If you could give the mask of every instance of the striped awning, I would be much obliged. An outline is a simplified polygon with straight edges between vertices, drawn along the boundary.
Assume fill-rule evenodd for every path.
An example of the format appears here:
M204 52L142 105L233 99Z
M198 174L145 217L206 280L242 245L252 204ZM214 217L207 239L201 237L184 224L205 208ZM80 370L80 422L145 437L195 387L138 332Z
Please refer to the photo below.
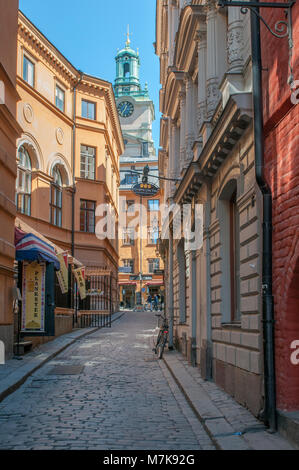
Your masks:
M119 280L118 285L123 286L137 286L137 283L132 281L120 281Z
M54 264L55 269L60 270L60 263L56 255L55 250L52 246L32 233L28 233L18 241L16 245L16 261L23 261L25 260L30 261L46 261Z

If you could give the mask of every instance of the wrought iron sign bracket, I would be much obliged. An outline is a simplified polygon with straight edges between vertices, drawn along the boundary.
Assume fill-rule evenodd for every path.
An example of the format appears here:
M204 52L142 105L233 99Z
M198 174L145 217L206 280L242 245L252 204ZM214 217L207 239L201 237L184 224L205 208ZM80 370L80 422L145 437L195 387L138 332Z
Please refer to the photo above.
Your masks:
M289 2L266 2L246 1L224 0L218 0L218 6L223 7L240 7L241 14L246 14L250 9L263 23L272 35L278 38L283 38L288 37L289 53L289 64L290 74L287 82L291 85L294 80L292 65L292 53L294 44L293 41L292 9L297 0L292 0ZM259 8L273 8L284 9L286 19L277 21L272 29L259 12Z

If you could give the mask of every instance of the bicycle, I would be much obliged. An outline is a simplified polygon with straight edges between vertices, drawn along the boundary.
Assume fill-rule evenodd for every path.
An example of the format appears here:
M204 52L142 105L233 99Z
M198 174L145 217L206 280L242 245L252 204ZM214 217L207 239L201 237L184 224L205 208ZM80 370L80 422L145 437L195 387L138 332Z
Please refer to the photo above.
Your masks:
M155 346L152 350L157 354L159 359L162 359L163 354L165 346L168 340L168 323L167 319L165 315L164 316L160 314L155 314L155 316L163 318L162 319L162 324L160 328Z

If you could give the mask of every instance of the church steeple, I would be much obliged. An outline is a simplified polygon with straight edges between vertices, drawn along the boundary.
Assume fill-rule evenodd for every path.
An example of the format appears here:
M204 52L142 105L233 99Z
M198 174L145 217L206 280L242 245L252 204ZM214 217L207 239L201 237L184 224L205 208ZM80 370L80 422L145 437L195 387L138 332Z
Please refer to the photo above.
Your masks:
M123 96L145 97L149 95L146 90L142 90L139 77L140 63L139 52L132 49L131 44L129 26L127 27L127 39L125 44L125 48L119 51L118 52L115 58L116 62L116 77L114 85L114 89L116 98Z

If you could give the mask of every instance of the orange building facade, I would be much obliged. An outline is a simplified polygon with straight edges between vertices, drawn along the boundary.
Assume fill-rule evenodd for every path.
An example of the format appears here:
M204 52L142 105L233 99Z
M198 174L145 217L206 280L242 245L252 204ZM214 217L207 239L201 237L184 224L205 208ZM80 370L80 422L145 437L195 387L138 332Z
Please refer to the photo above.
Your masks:
M119 156L123 153L124 145L112 85L108 82L81 72L74 67L20 11L19 22L17 52L17 91L21 97L17 111L17 120L23 131L17 143L17 164L18 168L16 197L17 213L17 227L23 229L25 223L60 249L68 252L71 262L77 261L79 266L85 266L85 275L104 275L111 279L110 300L114 311L118 305L118 240L99 237L96 235L98 222L97 207L102 204L109 204L118 219ZM75 303L71 301L56 307L55 315L69 315L73 313Z
M19 98L16 88L16 55L18 11L18 0L12 0L8 2L0 0L0 127L0 222L0 341L8 358L12 353L13 337L13 312L14 262L15 255L14 240L14 228L16 211L14 199L15 191L15 181L17 169L15 156L16 150L16 140L20 135L22 131L16 119L16 109Z

